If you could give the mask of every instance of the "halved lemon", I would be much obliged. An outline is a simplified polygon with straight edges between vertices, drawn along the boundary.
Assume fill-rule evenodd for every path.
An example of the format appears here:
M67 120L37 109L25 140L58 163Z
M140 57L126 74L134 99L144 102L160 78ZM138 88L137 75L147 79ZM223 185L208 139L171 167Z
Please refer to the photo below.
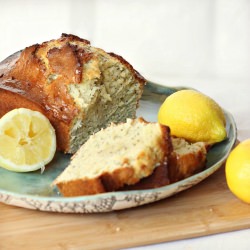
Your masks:
M40 169L44 169L45 165L49 163L53 159L56 149L56 137L54 129L49 121L42 113L23 108L11 110L0 119L0 166L9 170L19 172L25 172L34 171Z

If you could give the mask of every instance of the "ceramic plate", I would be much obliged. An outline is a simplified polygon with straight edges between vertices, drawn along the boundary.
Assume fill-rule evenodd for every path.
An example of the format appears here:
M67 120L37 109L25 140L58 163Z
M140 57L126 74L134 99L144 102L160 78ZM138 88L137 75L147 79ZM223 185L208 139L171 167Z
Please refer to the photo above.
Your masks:
M100 194L96 195L75 197L65 198L60 195L57 189L50 186L52 182L63 170L67 166L70 157L61 153L56 153L54 160L47 166L43 174L39 171L27 173L16 173L0 168L0 202L16 206L32 209L47 211L71 213L89 213L106 212L134 207L153 202L166 198L191 187L197 184L212 174L220 168L225 161L236 140L236 126L232 116L225 111L227 122L227 126L228 138L224 141L212 147L208 154L207 161L207 166L205 170L197 174L176 183L159 188L144 190L123 191ZM141 116L150 121L156 121L159 107L167 96L182 88L173 88L160 86L149 82L145 88L143 96L140 102L140 107L137 112L137 116Z

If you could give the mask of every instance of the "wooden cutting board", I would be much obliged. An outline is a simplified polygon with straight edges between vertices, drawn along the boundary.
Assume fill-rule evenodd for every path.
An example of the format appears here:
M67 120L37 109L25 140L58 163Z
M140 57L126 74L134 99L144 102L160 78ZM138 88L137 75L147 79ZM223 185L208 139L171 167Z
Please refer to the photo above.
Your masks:
M250 227L250 206L240 201L231 194L226 185L224 173L224 167L201 183L173 197L151 204L131 209L103 214L67 214L51 213L36 211L10 206L0 203L0 249L95 249L117 249L148 244L170 241L242 229Z

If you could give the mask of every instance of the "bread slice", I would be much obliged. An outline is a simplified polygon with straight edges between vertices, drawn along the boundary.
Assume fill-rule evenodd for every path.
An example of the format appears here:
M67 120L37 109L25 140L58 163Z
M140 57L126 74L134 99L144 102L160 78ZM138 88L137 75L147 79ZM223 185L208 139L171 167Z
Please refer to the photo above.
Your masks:
M173 183L182 180L195 174L203 170L206 164L207 152L207 143L203 142L190 143L182 138L172 138L173 151L169 160L168 171L168 175L170 183Z
M0 63L0 117L12 109L21 107L28 108L41 112L49 118L56 131L58 149L68 153L74 153L88 138L92 134L107 126L111 123L125 122L127 118L135 118L136 109L143 90L145 79L126 61L121 57L112 53L107 53L101 49L91 46L89 41L85 40L73 35L63 34L59 39L33 45L21 51L14 54Z
M173 150L167 162L165 162L156 168L155 168L153 173L149 176L140 180L139 182L133 185L127 185L119 190L139 190L156 188L160 187L182 180L195 174L201 171L205 168L207 155L207 147L206 143L202 142L192 143L187 142L184 138L177 138L171 137L172 144Z
M172 147L168 127L155 123L148 123L141 118L133 120L128 119L127 122L116 125L113 124L107 128L98 132L90 137L88 141L82 146L72 158L70 164L53 183L58 187L61 193L65 196L73 196L88 195L117 190L125 185L131 185L152 174L155 168L168 161L168 158L172 151Z

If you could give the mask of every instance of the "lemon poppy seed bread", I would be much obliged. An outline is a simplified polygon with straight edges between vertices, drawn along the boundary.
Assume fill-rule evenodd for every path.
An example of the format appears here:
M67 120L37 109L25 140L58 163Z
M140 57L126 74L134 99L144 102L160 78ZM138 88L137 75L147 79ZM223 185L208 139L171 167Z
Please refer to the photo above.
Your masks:
M172 151L168 160L156 168L155 168L153 173L149 176L140 180L141 181L133 185L127 185L120 189L123 190L136 190L157 188L160 187L177 182L193 175L205 169L206 163L208 146L206 143L202 142L191 143L182 138L171 137Z
M204 142L199 142L191 143L182 138L172 137L173 151L169 160L168 174L170 183L173 183L181 180L191 176L201 171L205 168L207 156L208 144Z
M117 190L125 185L131 185L152 174L155 168L167 162L172 149L169 131L168 127L155 123L149 123L140 118L134 120L128 119L126 123L122 123L117 125L113 124L107 128L98 132L90 137L88 141L82 146L72 158L70 164L57 178L54 182L64 196L71 196L88 195Z
M107 53L101 49L92 47L89 42L76 36L63 34L59 39L46 42L28 47L4 60L0 65L0 117L12 109L21 107L27 108L41 112L46 115L54 127L56 131L58 149L68 153L74 153L88 138L92 134L105 127L112 122L124 122L128 118L135 118L135 114L145 81L133 67L121 57L112 53Z

